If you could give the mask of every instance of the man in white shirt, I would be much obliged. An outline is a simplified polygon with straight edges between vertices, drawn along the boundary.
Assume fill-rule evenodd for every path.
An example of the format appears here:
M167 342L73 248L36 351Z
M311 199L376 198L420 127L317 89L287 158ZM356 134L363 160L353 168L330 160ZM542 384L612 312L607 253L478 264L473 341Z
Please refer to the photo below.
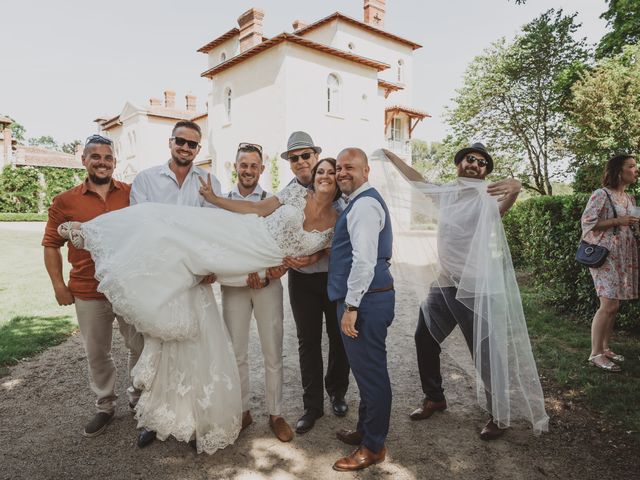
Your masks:
M200 184L198 177L207 180L209 172L194 165L193 162L200 150L201 134L201 129L196 123L184 120L176 123L169 138L170 160L158 166L147 169L141 172L136 176L132 185L130 196L130 204L134 205L138 203L151 202L190 206L215 207L205 201L199 192ZM143 429L139 434L137 443L140 448L147 446L155 439L156 435L152 430ZM216 193L220 194L221 189L219 180L212 175L212 182ZM202 278L202 283L211 283L215 281L215 275L211 274ZM216 302L212 289L210 301Z
M257 273L251 273L247 279L247 287L221 286L223 317L231 338L240 376L243 409L242 428L248 427L252 422L249 406L250 388L248 360L249 329L252 313L255 317L265 365L265 393L270 427L279 440L287 442L293 438L293 431L282 416L283 364L283 289L280 279L261 280ZM261 146L255 144L241 143L237 151L235 167L238 177L237 185L226 196L231 199L249 201L260 201L271 196L259 186L259 178L264 169Z

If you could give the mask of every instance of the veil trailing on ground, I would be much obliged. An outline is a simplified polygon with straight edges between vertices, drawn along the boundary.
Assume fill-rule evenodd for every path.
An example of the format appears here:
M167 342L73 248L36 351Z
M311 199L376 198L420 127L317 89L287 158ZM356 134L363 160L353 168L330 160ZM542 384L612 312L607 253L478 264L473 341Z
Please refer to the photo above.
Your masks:
M514 419L524 419L531 422L535 434L548 430L548 417L545 410L543 394L531 348L519 290L496 199L486 193L487 181L459 178L455 182L444 185L427 184L411 169L392 153L377 152L370 161L370 182L381 194L388 204L394 235L392 269L396 279L414 288L418 299L425 299L429 294L440 293L448 303L461 302L450 311L473 316L473 356L476 372L476 393L478 404L490 412L499 427L508 427ZM430 318L425 300L421 307L429 329L436 340L441 341L451 331L439 331L437 319ZM455 292L455 297L444 292Z

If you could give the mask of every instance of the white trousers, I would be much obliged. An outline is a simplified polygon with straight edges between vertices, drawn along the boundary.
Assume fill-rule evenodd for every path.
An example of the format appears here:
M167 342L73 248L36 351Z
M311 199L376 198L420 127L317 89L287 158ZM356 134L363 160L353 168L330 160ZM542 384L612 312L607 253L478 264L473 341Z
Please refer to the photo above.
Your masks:
M112 413L115 409L117 396L115 392L116 376L116 369L111 352L114 319L117 319L118 325L128 350L128 375L129 387L127 391L128 400L132 404L136 404L141 393L131 385L131 370L135 365L142 351L144 343L142 335L113 312L111 304L108 300L84 300L75 298L75 307L78 321L88 362L90 385L96 397L96 407L98 412Z
M249 332L252 315L255 317L264 360L265 372L265 393L267 409L270 415L281 415L282 411L283 367L283 288L280 280L272 280L268 286L261 289L252 289L248 287L221 286L223 317L230 335L240 376L243 412L249 410L250 387L248 357Z

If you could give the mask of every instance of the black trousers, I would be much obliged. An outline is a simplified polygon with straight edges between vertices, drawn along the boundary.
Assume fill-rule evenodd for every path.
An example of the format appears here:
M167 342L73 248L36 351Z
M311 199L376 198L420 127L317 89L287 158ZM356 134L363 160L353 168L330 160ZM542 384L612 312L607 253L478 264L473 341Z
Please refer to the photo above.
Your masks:
M327 272L306 274L290 270L288 280L290 302L297 330L299 358L303 390L303 401L304 409L314 409L318 412L324 412L323 371L322 344L323 314L325 318L325 327L329 343L328 364L324 383L327 393L331 396L343 397L347 391L349 380L349 365L340 334L337 313L336 303L329 300L327 293Z
M421 384L425 399L437 402L445 400L442 382L440 360L441 346L433 336L427 326L422 308L420 308L418 322L414 336ZM452 287L446 288L432 288L427 299L427 309L430 316L439 320L431 323L439 324L445 327L439 332L446 338L456 324L460 327L470 352L473 356L474 313L455 299L456 289ZM483 381L485 391L487 411L491 412L491 384L489 362L489 344L486 339L481 342L480 351L482 361Z

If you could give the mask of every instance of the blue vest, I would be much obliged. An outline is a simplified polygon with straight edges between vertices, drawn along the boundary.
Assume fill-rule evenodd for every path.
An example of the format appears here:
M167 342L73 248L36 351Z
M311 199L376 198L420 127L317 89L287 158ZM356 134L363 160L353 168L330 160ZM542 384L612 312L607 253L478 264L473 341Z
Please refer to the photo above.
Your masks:
M369 291L390 287L393 283L393 278L389 270L390 261L392 254L392 232L391 223L387 207L381 196L373 187L360 194L350 202L338 218L336 224L329 262L328 285L328 297L333 301L346 298L347 292L347 281L350 273L353 260L353 249L347 227L347 216L354 204L362 198L371 196L381 204L385 214L385 227L379 232L377 261L375 267L373 279L369 287Z

